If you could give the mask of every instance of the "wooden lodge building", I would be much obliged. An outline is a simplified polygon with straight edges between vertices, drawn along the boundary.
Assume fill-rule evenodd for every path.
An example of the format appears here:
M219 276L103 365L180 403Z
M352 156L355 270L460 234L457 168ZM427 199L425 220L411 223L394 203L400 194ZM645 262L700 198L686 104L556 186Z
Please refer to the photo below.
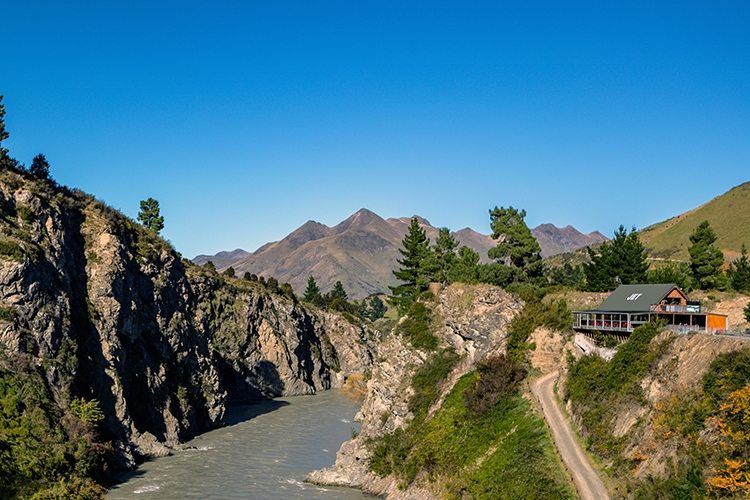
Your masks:
M728 326L727 316L703 310L699 302L690 300L675 284L634 284L630 285L621 285L595 310L573 312L573 329L579 331L598 331L619 334L629 334L638 326L648 322L653 318L665 319L668 328L680 332L699 331L711 333L725 333Z

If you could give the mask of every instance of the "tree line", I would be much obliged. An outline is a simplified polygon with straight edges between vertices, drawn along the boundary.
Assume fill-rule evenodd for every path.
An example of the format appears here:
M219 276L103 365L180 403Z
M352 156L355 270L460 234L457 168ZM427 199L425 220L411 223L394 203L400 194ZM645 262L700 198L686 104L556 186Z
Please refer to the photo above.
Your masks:
M526 210L518 210L512 207L496 207L489 212L493 239L498 241L497 245L488 251L488 258L493 261L486 264L480 263L480 257L477 252L457 241L448 228L441 228L433 245L416 217L411 219L410 225L399 250L402 258L397 261L401 267L392 274L403 283L392 287L389 301L402 312L408 310L413 301L428 289L431 281L446 285L456 282L473 283L489 283L516 291L525 291L544 286L547 281L541 256L541 248L525 222Z
M747 249L743 243L740 258L730 263L724 272L724 256L721 250L715 246L717 236L707 220L700 223L691 234L689 238L691 244L688 249L691 262L679 262L669 261L651 267L647 260L647 253L635 229L629 232L622 226L616 231L612 240L601 244L597 249L587 248L590 262L574 267L567 263L561 268L550 273L550 281L554 284L559 284L585 291L604 292L613 290L620 284L653 283L674 283L687 292L694 289L707 290L725 290L730 289L740 292L750 292L750 264L747 253Z

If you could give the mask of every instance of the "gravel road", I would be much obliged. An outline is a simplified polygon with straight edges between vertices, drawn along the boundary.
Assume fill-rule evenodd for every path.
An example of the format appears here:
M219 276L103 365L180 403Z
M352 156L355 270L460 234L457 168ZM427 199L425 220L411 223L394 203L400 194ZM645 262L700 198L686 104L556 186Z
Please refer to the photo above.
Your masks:
M545 419L552 432L554 442L563 460L571 472L579 494L583 500L602 500L611 498L601 479L590 464L573 431L559 406L554 393L554 384L557 378L557 372L552 372L537 380L532 385L532 391L539 401L542 407Z

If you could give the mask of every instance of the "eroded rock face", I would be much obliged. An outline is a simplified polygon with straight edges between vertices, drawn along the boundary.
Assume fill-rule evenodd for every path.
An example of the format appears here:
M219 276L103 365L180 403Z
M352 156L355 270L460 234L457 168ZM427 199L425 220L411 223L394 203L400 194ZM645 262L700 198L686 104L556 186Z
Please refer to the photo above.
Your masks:
M369 493L392 499L426 500L437 497L429 490L429 485L412 485L406 490L399 489L397 480L391 476L381 478L367 469L371 451L367 444L368 440L390 433L399 428L404 428L413 416L408 409L408 401L412 395L411 378L428 357L428 353L415 349L395 331L388 336L378 349L378 358L372 369L372 377L367 386L368 393L358 416L362 423L362 431L359 436L343 444L337 454L337 460L333 467L310 473L305 480L318 484L357 487ZM490 355L504 353L510 323L524 304L496 286L454 284L444 290L438 302L431 305L441 326L437 332L442 348L451 347L463 357L441 388L441 395L428 413L428 419L433 415L459 378L475 368L475 363Z
M9 353L27 353L45 370L50 389L61 408L67 408L72 396L98 400L106 418L100 426L104 440L112 440L126 466L141 455L162 455L197 431L222 425L226 403L249 401L266 396L309 394L341 385L348 374L366 372L373 362L377 333L350 323L338 315L309 310L294 299L247 281L227 278L182 260L169 244L87 194L60 189L48 183L5 171L0 177L0 348Z

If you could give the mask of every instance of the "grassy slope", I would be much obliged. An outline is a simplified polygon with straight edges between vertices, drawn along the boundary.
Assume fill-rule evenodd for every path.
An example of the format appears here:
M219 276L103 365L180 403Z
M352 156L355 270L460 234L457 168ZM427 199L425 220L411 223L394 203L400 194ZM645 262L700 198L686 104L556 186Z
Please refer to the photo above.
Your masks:
M689 236L702 220L708 220L719 238L715 245L722 249L727 257L738 256L742 243L750 247L750 181L732 189L726 193L697 208L668 220L651 226L640 231L641 240L654 258L671 256L674 260L689 261L688 247L690 246Z

